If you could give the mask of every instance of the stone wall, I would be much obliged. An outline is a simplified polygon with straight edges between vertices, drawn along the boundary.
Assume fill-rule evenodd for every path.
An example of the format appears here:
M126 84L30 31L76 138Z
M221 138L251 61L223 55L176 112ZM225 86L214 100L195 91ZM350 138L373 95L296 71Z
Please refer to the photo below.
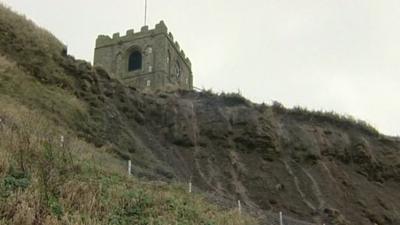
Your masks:
M193 85L193 78L191 68L191 63L177 42L174 42L174 39L162 20L154 29L149 30L147 26L142 27L140 32L135 33L133 30L128 30L125 36L121 37L119 33L115 33L112 38L105 35L101 35L97 37L94 58L94 65L103 67L109 73L111 77L118 79L128 85L141 89L192 89ZM140 70L128 71L129 54L137 50L142 53L142 67ZM179 74L176 66L179 65L180 70Z

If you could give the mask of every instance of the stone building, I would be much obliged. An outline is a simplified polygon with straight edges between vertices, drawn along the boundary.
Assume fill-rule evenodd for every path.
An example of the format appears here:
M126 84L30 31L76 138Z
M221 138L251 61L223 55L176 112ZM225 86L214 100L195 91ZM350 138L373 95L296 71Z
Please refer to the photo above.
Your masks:
M106 70L112 77L120 80L127 85L143 90L144 89L156 90L193 89L193 77L191 69L191 62L185 55L184 51L180 49L178 42L174 42L173 34L169 33L167 28L163 21L156 25L154 29L149 30L148 26L142 27L140 32L134 32L134 30L128 30L125 36L121 37L119 33L115 33L112 37L105 35L99 35L96 41L94 57L94 65L99 66Z

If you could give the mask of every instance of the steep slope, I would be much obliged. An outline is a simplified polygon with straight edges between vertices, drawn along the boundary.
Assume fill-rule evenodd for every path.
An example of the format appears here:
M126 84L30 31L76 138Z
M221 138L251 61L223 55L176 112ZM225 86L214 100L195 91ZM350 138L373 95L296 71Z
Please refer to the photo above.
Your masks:
M131 158L136 176L167 181L193 182L197 190L209 193L209 198L224 206L233 207L237 200L241 200L243 208L269 222L268 213L283 211L285 215L312 222L330 224L400 224L400 143L398 139L381 135L365 123L331 113L309 112L300 108L289 110L278 104L271 106L254 104L236 94L213 94L207 91L197 92L192 91L141 93L132 88L128 88L113 80L100 68L94 68L84 61L78 61L67 55L65 47L50 35L36 29L18 17L12 23L9 17L13 16L3 7L0 16L0 52L3 56L0 61L0 94L37 112L55 124L68 130L67 138L76 136L121 159L118 163L122 164ZM16 27L22 23L25 27Z
M200 195L188 194L186 188L180 185L161 182L150 182L127 175L126 162L114 156L112 147L103 146L102 135L103 129L112 130L114 125L97 122L96 109L93 103L108 104L111 113L119 113L117 104L102 101L97 83L99 76L87 63L75 61L72 57L66 56L64 46L44 30L38 28L30 22L0 5L0 225L14 225L103 224L107 225L146 224L200 224L207 225L228 224L233 225L256 224L255 220L243 215L239 215L236 210L228 211L209 203ZM120 145L115 149L125 149L123 139L114 139ZM93 84L94 89L86 90L87 83ZM122 122L117 124L118 129L123 129ZM120 85L110 80L110 85ZM99 124L107 126L99 128ZM85 139L92 141L88 144Z
M141 140L147 140L147 147L171 168L175 171L176 176L187 180L191 178L198 187L231 200L240 199L255 213L257 209L277 211L283 211L292 216L306 220L329 224L399 224L399 201L393 201L400 198L400 140L379 135L375 130L363 123L331 114L312 113L300 109L286 110L278 105L271 107L252 104L238 95L225 95L217 96L205 93L186 92L175 96L165 96L161 99L157 99L157 107L153 106L145 111L144 122L148 131L142 134Z

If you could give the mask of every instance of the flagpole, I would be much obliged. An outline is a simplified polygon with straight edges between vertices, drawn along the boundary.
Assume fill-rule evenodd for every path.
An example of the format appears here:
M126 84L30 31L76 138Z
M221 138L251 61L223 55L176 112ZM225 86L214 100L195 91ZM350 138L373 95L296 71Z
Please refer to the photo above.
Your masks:
M145 27L147 24L147 0L145 0L145 9L144 22Z

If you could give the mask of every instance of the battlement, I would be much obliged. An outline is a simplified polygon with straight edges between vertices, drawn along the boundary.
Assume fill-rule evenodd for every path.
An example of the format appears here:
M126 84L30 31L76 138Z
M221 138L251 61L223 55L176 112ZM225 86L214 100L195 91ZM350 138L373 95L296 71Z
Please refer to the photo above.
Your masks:
M154 29L150 29L146 26L141 27L140 31L136 32L132 29L127 30L125 35L121 37L120 33L115 33L111 36L105 35L99 35L96 40L96 49L106 47L131 41L136 39L150 36L154 36L160 34L164 35L168 38L175 48L178 53L187 64L191 68L191 61L185 55L178 42L174 42L174 38L171 32L168 32L168 29L163 20L159 22L159 23L155 25Z
M144 37L152 35L161 34L166 34L168 33L168 29L163 21L162 21L156 25L154 29L150 29L150 31L148 26L143 26L139 32L136 32L132 29L127 30L125 35L121 37L120 33L114 33L111 37L107 35L99 35L96 40L96 48L106 47L107 46L117 44L121 42L125 42L133 40L137 38Z
M99 35L96 40L96 45L94 55L94 65L100 66L109 73L111 77L118 79L126 85L137 88L141 90L152 90L189 89L193 89L193 76L191 66L191 62L179 44L174 38L163 21L161 21L153 27L145 26L136 31L132 29L127 30L125 34L115 33L111 35Z
M187 64L188 64L189 68L191 68L191 62L189 58L187 57L186 56L183 50L181 50L179 43L176 41L174 41L174 38L172 33L170 31L167 36L167 37L171 43L175 48L178 53Z

